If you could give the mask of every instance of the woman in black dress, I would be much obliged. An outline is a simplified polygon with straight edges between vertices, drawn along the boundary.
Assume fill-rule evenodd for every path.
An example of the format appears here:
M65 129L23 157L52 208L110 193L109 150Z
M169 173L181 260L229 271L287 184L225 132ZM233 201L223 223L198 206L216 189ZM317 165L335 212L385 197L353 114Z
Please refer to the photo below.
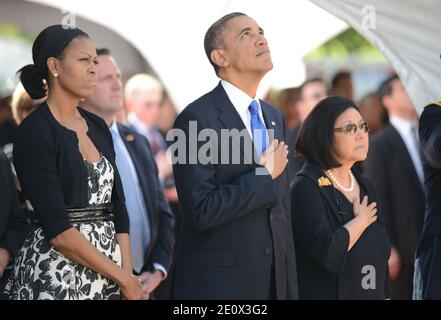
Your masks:
M355 163L366 158L368 150L368 126L361 116L353 101L342 97L333 96L322 100L307 118L302 127L296 144L296 151L306 159L306 163L294 179L292 187L292 222L296 248L299 289L299 298L304 299L389 299L391 294L388 267L388 260L390 253L390 243L381 220L381 213L376 203L375 193L369 181L352 168Z
M11 299L118 299L122 296L129 299L141 299L141 285L139 280L132 275L129 238L129 225L121 182L117 171L111 135L104 120L78 107L78 102L92 94L96 85L96 49L88 35L79 29L57 25L45 29L37 36L32 49L34 64L22 67L20 78L24 87L34 100L46 96L44 83L48 85L48 99L22 122L18 129L13 152L13 160L24 195L30 202L35 212L34 227L16 258L14 267L6 287L6 292Z

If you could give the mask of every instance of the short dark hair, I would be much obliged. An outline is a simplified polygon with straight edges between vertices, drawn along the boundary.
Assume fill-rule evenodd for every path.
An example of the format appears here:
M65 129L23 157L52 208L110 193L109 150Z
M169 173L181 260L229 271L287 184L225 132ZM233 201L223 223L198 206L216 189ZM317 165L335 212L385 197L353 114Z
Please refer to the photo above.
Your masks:
M318 77L315 77L305 80L299 88L300 96L301 99L302 97L304 87L312 83L320 83L324 85L326 87L325 81L322 78Z
M107 48L99 48L97 49L96 50L97 56L110 56L111 54L110 50Z
M211 25L207 31L204 38L204 49L209 61L213 67L218 76L219 67L211 59L211 53L213 50L221 48L223 45L224 38L223 37L223 33L225 29L226 23L230 20L236 17L243 16L247 16L246 14L239 12L233 12L222 17Z
M396 80L400 80L397 74L393 74L384 80L380 85L377 91L377 93L380 99L381 104L384 106L383 101L384 97L392 94L392 82L394 82Z
M331 96L320 101L306 119L301 128L296 143L295 149L296 153L310 162L314 163L324 170L340 167L341 165L336 158L335 142L334 135L334 126L336 120L346 109L353 108L359 111L355 103L350 99L340 96Z
M331 81L331 87L334 89L342 79L348 78L351 79L351 73L348 71L340 71L335 74Z

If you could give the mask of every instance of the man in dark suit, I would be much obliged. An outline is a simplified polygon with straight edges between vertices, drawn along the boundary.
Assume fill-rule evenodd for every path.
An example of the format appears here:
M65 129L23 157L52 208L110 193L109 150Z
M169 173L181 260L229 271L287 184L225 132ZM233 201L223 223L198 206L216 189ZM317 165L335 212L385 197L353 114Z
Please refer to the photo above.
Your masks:
M421 142L425 180L426 210L423 230L416 254L413 299L441 299L441 207L440 197L441 183L441 101L427 105L421 115L419 126L419 135Z
M30 227L21 209L17 192L15 186L15 182L10 163L4 153L0 149L0 236L0 299L1 299L8 275L7 267L12 265L13 258L19 251L30 229Z
M174 243L173 231L174 219L164 195L163 189L158 177L158 171L154 157L148 141L134 130L114 121L115 114L123 108L122 85L120 71L107 49L97 50L98 70L99 77L95 93L85 101L81 102L82 107L102 117L110 127L116 154L116 163L121 176L130 223L130 234L133 269L143 283L143 295L146 300L150 295L167 276L172 262Z
M365 172L372 182L378 195L378 201L383 210L386 228L392 243L392 249L389 261L390 276L392 281L392 299L412 299L412 288L415 251L421 234L425 208L425 200L423 186L424 179L418 137L418 116L411 101L398 77L394 75L383 82L378 91L382 103L388 112L390 123L372 139L368 156L364 164Z
M253 19L241 13L232 13L221 18L208 29L204 42L206 54L221 81L215 89L187 106L176 119L173 131L167 135L177 137L171 147L174 158L173 168L183 217L183 228L177 256L173 298L181 299L297 299L297 287L295 253L290 219L289 182L285 169L287 162L287 147L285 143L285 126L282 114L273 107L255 98L260 79L272 68L270 52L263 31ZM226 133L232 138L221 140Z

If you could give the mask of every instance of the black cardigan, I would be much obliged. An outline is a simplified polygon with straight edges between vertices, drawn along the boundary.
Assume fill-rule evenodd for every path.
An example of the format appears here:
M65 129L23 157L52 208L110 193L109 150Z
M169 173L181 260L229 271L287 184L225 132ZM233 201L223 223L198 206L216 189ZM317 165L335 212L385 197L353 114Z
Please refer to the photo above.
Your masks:
M49 240L71 227L65 208L70 207L88 207L88 172L78 146L78 139L76 133L61 125L53 116L47 104L43 103L22 122L18 129L14 145L13 160L25 198L29 199L37 215L46 237ZM115 161L115 154L111 134L104 120L97 116L78 107L80 113L86 121L89 129L87 133L97 149L104 155L114 168L114 182L111 201L113 205L113 210L116 233L129 233L129 221L124 202L125 201L121 182Z
M378 220L365 230L348 253L347 249L349 244L349 232L342 226L354 217L351 203L338 191L331 185L330 181L319 167L311 163L306 162L303 168L296 176L293 182L291 199L292 203L291 211L294 236L295 240L300 299L381 299L390 298L391 292L388 265L391 245L382 222L380 203L377 207ZM370 203L376 200L375 192L368 180L353 170L354 175L360 186L362 196L367 195ZM374 274L375 288L364 289L362 285L363 280L370 280Z

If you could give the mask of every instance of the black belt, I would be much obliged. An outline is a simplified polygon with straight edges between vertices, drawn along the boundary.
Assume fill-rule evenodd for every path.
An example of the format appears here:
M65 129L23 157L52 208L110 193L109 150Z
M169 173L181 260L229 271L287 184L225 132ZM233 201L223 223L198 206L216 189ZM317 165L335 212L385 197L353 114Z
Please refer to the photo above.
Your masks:
M88 223L102 221L113 221L112 204L101 204L99 205L95 205L87 207L70 207L66 208L70 223Z
M66 211L70 222L73 223L90 223L102 221L113 221L112 204L107 204L92 205L88 207L66 207ZM38 218L38 214L35 214L32 220L33 224L40 225Z

